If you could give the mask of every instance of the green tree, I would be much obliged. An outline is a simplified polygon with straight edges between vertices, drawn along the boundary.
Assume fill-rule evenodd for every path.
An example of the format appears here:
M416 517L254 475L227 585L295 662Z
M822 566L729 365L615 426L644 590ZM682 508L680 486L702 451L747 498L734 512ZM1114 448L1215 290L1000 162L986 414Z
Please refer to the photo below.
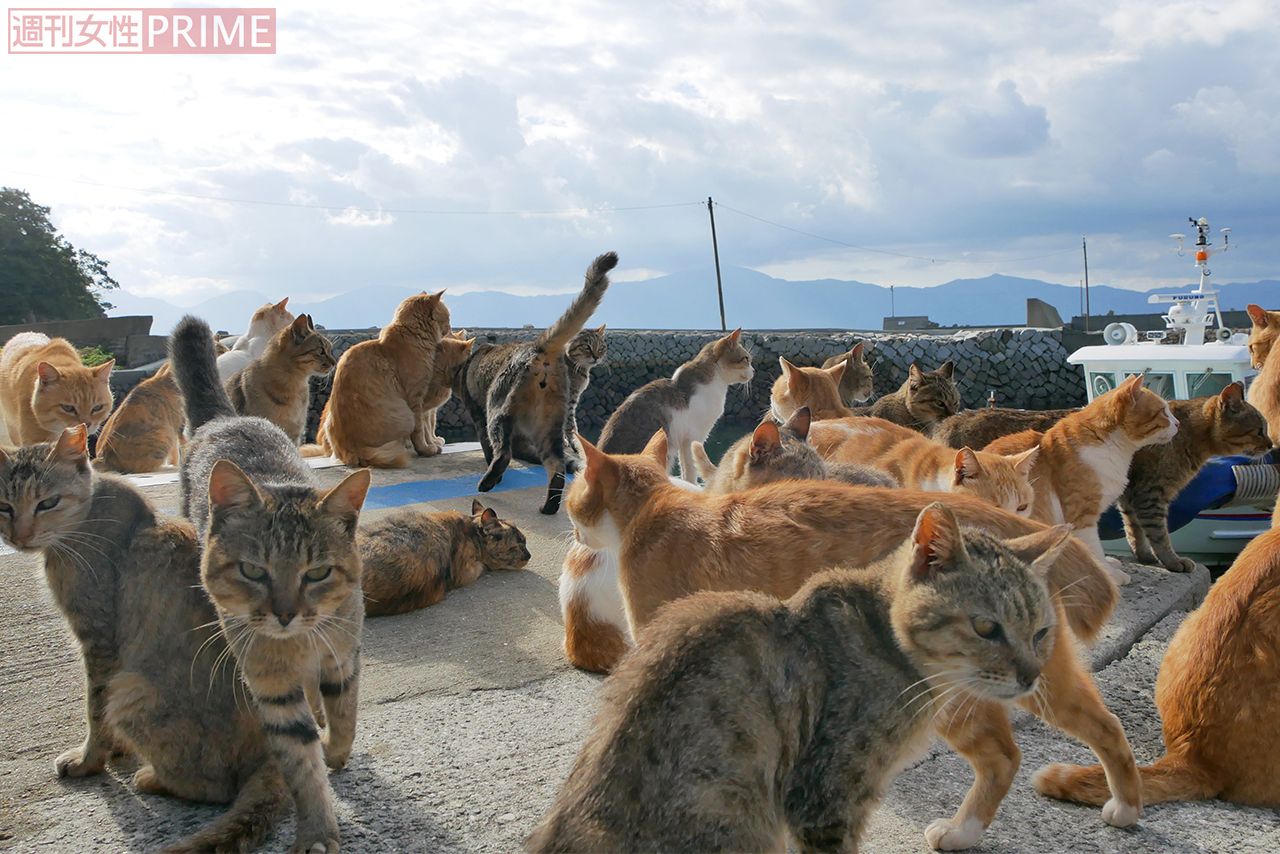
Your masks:
M49 208L34 203L27 192L13 188L0 188L0 324L9 324L100 317L112 306L101 298L100 292L119 286L107 271L107 262L88 251L74 247L49 221Z

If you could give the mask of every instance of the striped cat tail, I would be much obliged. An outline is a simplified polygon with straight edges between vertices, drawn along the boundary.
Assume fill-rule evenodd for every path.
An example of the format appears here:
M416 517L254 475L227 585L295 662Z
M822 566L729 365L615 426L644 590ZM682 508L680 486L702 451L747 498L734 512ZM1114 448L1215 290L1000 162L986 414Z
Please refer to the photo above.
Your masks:
M188 314L179 323L170 336L169 354L178 386L182 393L185 405L188 431L193 433L206 423L216 418L237 415L218 375L212 331L206 322Z
M193 834L162 850L171 854L186 854L190 852L225 851L255 851L292 804L292 798L283 778L274 763L268 762L249 777L226 813Z
M608 272L616 267L619 258L615 252L607 252L597 257L586 271L584 287L563 315L537 339L536 346L546 356L558 356L563 354L571 339L582 330L587 321L598 307L609 284Z

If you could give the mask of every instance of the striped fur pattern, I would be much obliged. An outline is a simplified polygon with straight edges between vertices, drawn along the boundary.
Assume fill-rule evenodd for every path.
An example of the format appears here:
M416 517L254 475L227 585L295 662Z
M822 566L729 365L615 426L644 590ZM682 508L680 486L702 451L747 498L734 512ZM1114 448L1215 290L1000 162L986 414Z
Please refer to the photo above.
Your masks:
M185 416L181 393L172 375L170 363L165 363L157 372L134 388L111 414L99 435L95 450L95 467L125 473L152 473L166 464L176 465L183 438L182 434Z
M1280 359L1272 357L1275 343L1280 336L1280 311L1269 311L1252 304L1247 307L1252 323L1248 344L1253 367L1260 372L1250 385L1248 399L1267 419L1269 433L1273 446L1280 447Z
M316 329L309 314L298 315L290 325L273 336L261 356L233 375L226 383L227 392L237 412L242 415L262 417L272 422L294 440L295 445L301 445L304 439L310 398L310 377L327 375L336 364L328 338Z
M1079 409L1029 410L994 407L960 412L946 418L934 425L928 436L940 443L956 449L966 447L983 448L1001 437L1026 430L1046 431L1063 418Z
M822 369L830 369L843 363L846 367L838 385L841 399L844 405L852 407L866 401L873 394L873 372L865 357L865 352L870 346L865 342L859 342L847 353L837 355L824 361Z
M954 379L954 363L948 361L935 370L926 372L915 363L910 366L908 377L897 391L882 397L870 406L855 408L854 413L882 418L918 431L927 433L935 423L958 412L961 405L959 391Z

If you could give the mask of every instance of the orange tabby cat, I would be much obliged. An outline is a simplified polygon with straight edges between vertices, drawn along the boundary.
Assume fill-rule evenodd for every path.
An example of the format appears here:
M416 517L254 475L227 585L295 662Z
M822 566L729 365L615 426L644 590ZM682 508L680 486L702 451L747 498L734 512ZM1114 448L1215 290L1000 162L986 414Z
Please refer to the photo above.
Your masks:
M427 389L419 403L418 422L410 441L421 456L431 456L444 450L445 440L435 434L437 410L451 397L453 382L472 351L476 338L466 338L465 331L460 330L441 339L437 348L431 376Z
M1143 387L1143 378L1137 374L1077 412L1069 414L1042 435L1032 430L1005 436L988 445L985 450L1006 455L1038 446L1040 450L1032 467L1031 480L1035 495L1030 518L1049 524L1068 523L1098 559L1105 559L1097 529L1098 519L1124 492L1133 455L1142 447L1169 442L1177 432L1178 423L1164 398ZM1128 583L1128 576L1108 559L1107 564L1118 583Z
M1262 412L1268 423L1268 433L1274 446L1280 446L1280 359L1267 359L1276 340L1280 335L1280 311L1267 311L1251 303L1247 309L1253 323L1248 344L1253 367L1260 372L1251 383L1248 393L1248 402Z
M570 486L565 502L579 542L591 548L617 550L624 605L633 635L643 628L662 604L700 590L755 590L783 598L792 595L814 573L832 566L868 566L895 548L909 534L922 508L939 499L936 493L847 486L821 481L785 481L726 496L691 492L671 486L665 475L666 439L659 433L640 456L611 456L582 439L587 468ZM1114 606L1117 591L1104 570L1082 544L1072 539L1051 569L1046 582L1057 597L1068 586L1071 594L1058 599L1054 651L1045 669L1044 691L1021 705L1090 745L1106 767L1115 793L1102 812L1106 822L1126 827L1136 822L1141 810L1140 789L1132 754L1117 718L1105 709L1092 679L1075 658L1073 635L1089 641L1096 634ZM940 732L975 768L975 783L955 817L932 824L925 835L934 848L957 849L976 844L1012 782L1020 757L1003 707L964 695L959 701L974 711L941 717ZM949 495L942 502L962 521L1003 537L1016 537L1044 530L1044 526L965 496Z
M1248 544L1228 571L1214 584L1201 606L1184 621L1168 647L1156 682L1155 701L1162 722L1166 754L1150 766L1140 768L1144 803L1215 798L1263 807L1280 808L1280 735L1275 724L1276 709L1280 708L1280 660L1274 652L1280 648L1280 528L1273 528ZM1102 768L1052 764L1035 777L1036 789L1051 797L1095 804L1108 796Z
M78 353L68 340L61 338L51 339L41 333L25 332L14 336L6 343L0 356L0 408L11 445L24 445L57 441L65 429L83 423L90 433L96 432L110 414L113 403L109 382L114 359L94 368L84 367Z
M854 412L844 404L838 387L848 367L847 360L829 368L800 367L794 365L784 357L779 357L782 373L774 383L771 390L771 408L777 421L786 422L800 407L809 406L812 420L817 421L853 416Z
M177 465L185 416L183 398L171 371L171 364L166 362L156 373L133 388L108 419L99 436L95 451L95 467L126 473L146 473L155 471L165 464Z

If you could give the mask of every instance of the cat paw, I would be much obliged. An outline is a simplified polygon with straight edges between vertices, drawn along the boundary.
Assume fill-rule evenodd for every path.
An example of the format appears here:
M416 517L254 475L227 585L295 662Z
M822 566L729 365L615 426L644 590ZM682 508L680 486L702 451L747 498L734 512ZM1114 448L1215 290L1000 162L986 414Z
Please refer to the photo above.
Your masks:
M925 838L931 849L949 851L970 848L979 842L985 830L985 825L977 818L970 818L960 822L950 819L939 819L932 822L925 830Z
M431 442L436 445L437 445L442 451L446 444L446 441L444 437L438 436L433 436L429 438Z
M436 445L432 443L427 443L420 447L415 449L418 456L423 457L432 457L440 454L443 449L443 445Z
M148 764L138 769L133 776L132 781L134 788L141 793L160 795L170 795L169 790L160 782L153 766Z
M339 843L335 837L323 840L296 840L290 850L290 854L339 854Z
M1162 563L1166 569L1172 572L1187 573L1195 571L1198 565L1193 559L1180 556L1174 556L1176 558Z
M1121 568L1123 566L1122 562L1112 556L1107 556L1104 561L1104 565L1112 579L1119 586L1127 586L1131 581L1130 575Z
M65 752L55 760L55 770L58 777L84 777L100 773L104 770L106 762L106 751L92 750L85 744Z
M324 746L324 760L328 768L335 771L342 770L345 766L351 754L351 747L349 746L340 750L331 750L326 742Z
M1102 818L1109 825L1115 827L1131 827L1137 823L1141 812L1140 807L1126 804L1113 797L1107 801L1102 810Z
M492 490L497 484L501 482L501 475L486 474L481 480L477 486L478 492L487 492Z

